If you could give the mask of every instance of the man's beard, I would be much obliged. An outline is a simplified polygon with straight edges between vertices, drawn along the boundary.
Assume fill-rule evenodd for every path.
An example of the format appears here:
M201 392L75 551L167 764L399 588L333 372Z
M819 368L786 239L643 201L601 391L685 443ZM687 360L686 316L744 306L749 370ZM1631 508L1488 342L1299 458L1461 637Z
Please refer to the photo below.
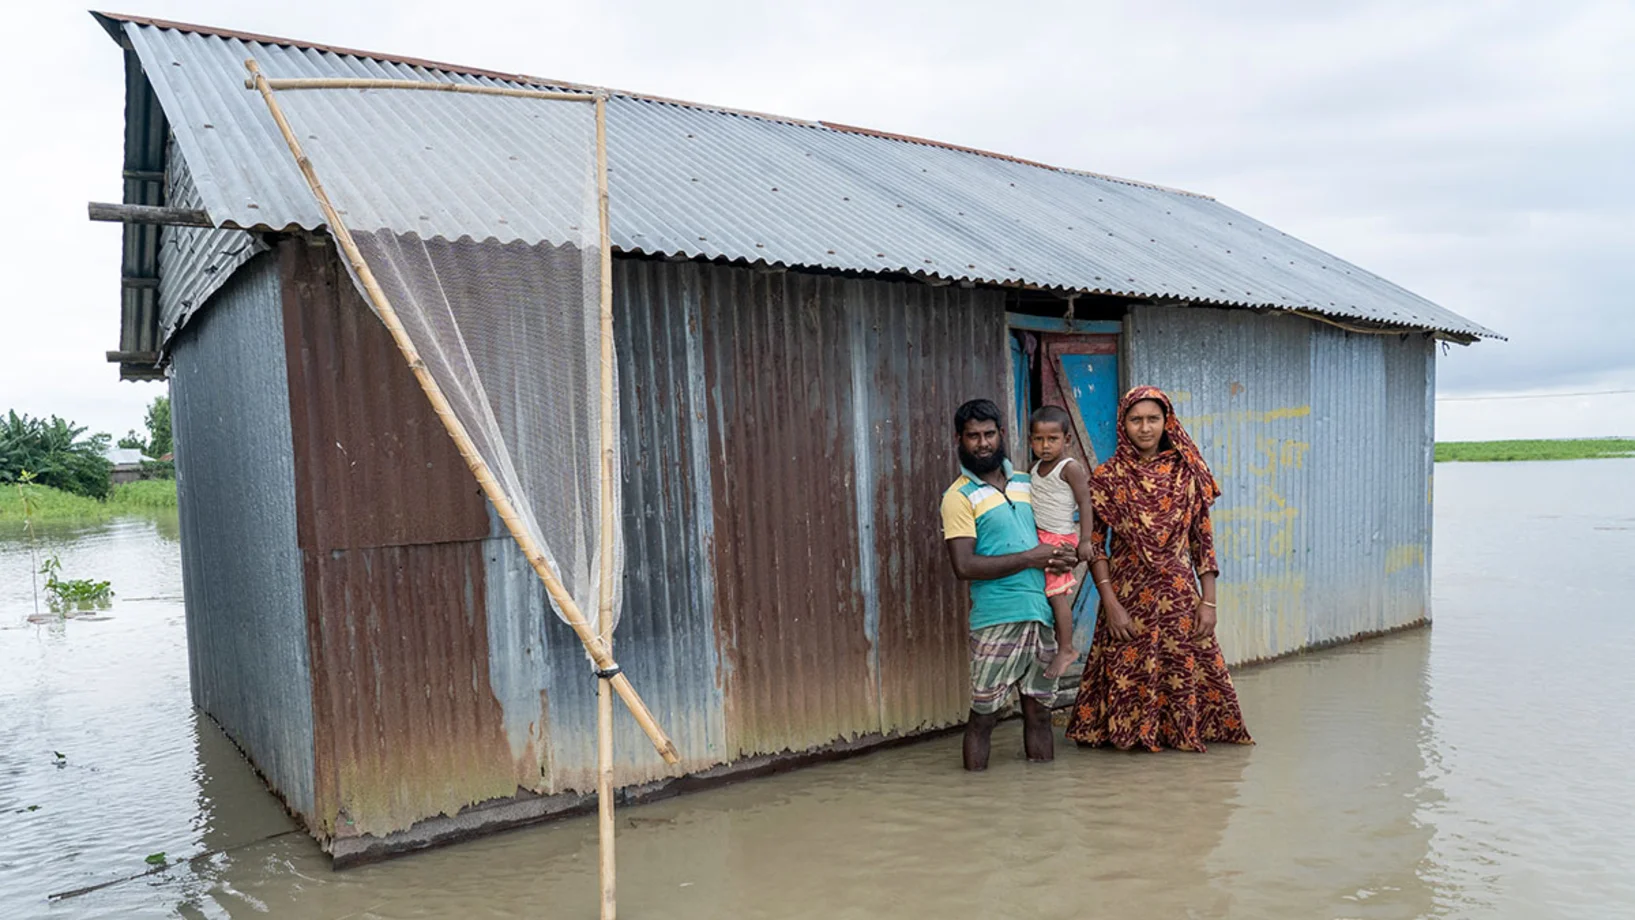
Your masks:
M986 457L978 457L970 453L961 445L958 449L959 458L963 467L973 473L982 476L1001 468L1006 459L1005 447L1001 443L994 452Z

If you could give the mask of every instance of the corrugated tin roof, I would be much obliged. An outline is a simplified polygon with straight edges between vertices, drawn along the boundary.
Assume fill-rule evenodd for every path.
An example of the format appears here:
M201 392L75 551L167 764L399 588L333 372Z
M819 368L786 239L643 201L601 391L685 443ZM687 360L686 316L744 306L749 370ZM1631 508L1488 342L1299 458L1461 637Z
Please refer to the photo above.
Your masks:
M614 244L623 251L874 273L905 273L940 279L1238 306L1309 310L1336 317L1471 336L1497 334L1379 277L1201 195L837 125L783 119L620 93L609 103L610 196ZM318 228L323 219L260 98L244 88L244 59L254 57L270 77L365 77L564 88L567 84L128 17L106 17L105 24L121 26L152 82L210 215L220 224L249 228ZM318 139L355 137L365 111L377 156L331 160L324 180L353 189L353 201L402 202L409 138L442 154L485 162L538 150L539 127L518 125L519 106L433 93L329 91L286 92L298 133ZM436 183L416 183L414 215L376 208L398 230L537 241L550 232L534 203L551 199L551 174L443 172ZM534 102L541 112L572 104Z

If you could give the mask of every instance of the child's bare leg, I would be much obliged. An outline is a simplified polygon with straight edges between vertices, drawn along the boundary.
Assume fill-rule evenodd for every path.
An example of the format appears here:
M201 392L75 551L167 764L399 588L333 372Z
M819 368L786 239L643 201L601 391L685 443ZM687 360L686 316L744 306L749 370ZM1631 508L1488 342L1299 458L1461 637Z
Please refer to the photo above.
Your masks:
M1065 592L1048 598L1053 613L1057 651L1045 672L1046 677L1052 679L1060 678L1077 659L1079 653L1072 646L1072 592Z

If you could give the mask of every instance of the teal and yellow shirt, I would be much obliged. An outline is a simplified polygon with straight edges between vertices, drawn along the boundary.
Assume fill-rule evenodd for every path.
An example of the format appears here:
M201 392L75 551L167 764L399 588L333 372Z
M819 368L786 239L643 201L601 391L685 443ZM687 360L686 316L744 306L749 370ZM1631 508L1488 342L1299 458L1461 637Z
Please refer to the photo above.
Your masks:
M945 540L964 537L974 539L976 554L986 556L1007 555L1026 551L1038 545L1037 530L1031 500L1031 479L1027 473L1017 472L1008 460L1003 467L1008 480L1003 493L964 468L960 477L944 492L941 505ZM1053 618L1044 592L1045 578L1041 569L1027 569L1002 578L970 582L970 630L1001 624L1036 620L1049 625Z

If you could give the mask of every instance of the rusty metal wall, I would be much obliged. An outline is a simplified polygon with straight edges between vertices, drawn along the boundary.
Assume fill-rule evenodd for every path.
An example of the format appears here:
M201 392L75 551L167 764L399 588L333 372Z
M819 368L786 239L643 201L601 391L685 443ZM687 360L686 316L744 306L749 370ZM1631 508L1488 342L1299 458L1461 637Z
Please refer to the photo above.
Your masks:
M1002 293L863 281L847 282L842 309L852 322L855 457L864 594L875 642L881 731L898 735L963 721L969 706L966 590L950 573L941 532L940 499L959 467L952 430L952 413L968 398L987 397L1004 404L1007 361L1004 301ZM1013 457L1024 456L1025 447L1013 435L1008 445Z
M1213 510L1222 575L1220 640L1231 662L1268 658L1420 621L1428 615L1431 451L1430 407L1434 396L1433 341L1423 334L1357 335L1297 317L1194 308L1136 307L1128 321L1129 384L1155 384L1170 392L1180 413L1221 482L1224 494Z
M292 810L309 820L314 813L313 716L301 560L296 537L295 477L287 394L278 265L269 254L243 268L213 300L213 310L175 342L170 389L175 440L182 561L191 687L195 704L214 719L242 749Z
M953 409L975 395L1003 398L1005 364L1003 303L996 295L963 289L723 267L705 268L704 310L716 519L717 625L724 657L726 720L730 746L738 755L800 751L863 735L904 733L957 721L967 708L965 596L947 570L940 532L939 497L956 473L950 428Z
M292 239L279 244L299 544L303 563L315 719L317 832L323 835L383 834L539 783L539 751L527 749L514 759L498 701L490 686L484 543L491 527L479 489L382 326L360 299L330 247Z
M734 755L796 751L879 730L878 692L870 666L871 646L858 569L858 522L854 476L851 331L842 307L845 282L837 277L712 267L706 271L703 307L715 517L717 628L723 649L727 741Z
M291 411L298 471L297 485L302 547L317 550L478 540L487 536L490 527L479 488L382 325L364 303L328 243L290 239L280 244L290 373Z
M681 747L682 764L666 769L622 709L615 746L621 786L699 771L748 756L810 750L849 739L906 733L958 722L966 708L964 591L946 570L937 501L956 471L949 420L960 401L1003 391L1003 299L994 293L688 263L620 259L615 278L628 558L625 617L615 640L619 661ZM586 792L594 787L594 683L578 641L547 609L537 579L495 521L402 362L329 249L291 240L280 244L299 541L305 577L315 718L318 829L322 835L386 834L471 804L528 793Z

